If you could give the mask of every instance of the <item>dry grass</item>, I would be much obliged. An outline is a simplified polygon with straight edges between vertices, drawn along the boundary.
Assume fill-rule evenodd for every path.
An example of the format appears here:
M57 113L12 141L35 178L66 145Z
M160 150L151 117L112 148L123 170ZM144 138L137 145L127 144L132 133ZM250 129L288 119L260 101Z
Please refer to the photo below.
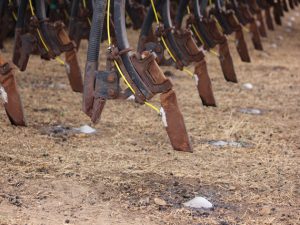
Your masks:
M193 81L187 76L178 71L173 70L176 75L173 81L194 149L194 153L189 154L172 151L165 132L159 119L154 112L143 106L137 106L130 102L109 101L100 122L96 127L98 134L89 136L77 135L45 135L45 129L55 125L78 127L84 124L90 124L89 120L81 111L81 96L70 91L64 69L53 62L44 62L35 56L31 57L29 67L25 73L17 73L27 116L28 128L11 127L2 109L0 113L0 224L213 224L299 224L300 218L299 186L300 110L300 47L299 36L300 18L293 12L285 17L284 27L279 27L264 40L265 52L255 52L247 34L253 64L241 63L231 42L232 51L240 84L229 84L224 81L216 58L208 54L207 59L218 108L206 108L201 106ZM200 195L208 198L216 207L211 211L193 211L182 207L181 203L195 195ZM246 148L217 148L208 144L208 140L227 140L242 141L252 145ZM237 109L251 107L265 110L262 116L240 114ZM167 200L168 206L159 207L152 201L156 196ZM287 32L287 19L294 15L296 19L291 33ZM80 50L80 60L83 69L86 55L86 42ZM250 81L254 86L253 90L242 89L242 84ZM130 32L130 40L135 43L137 32ZM13 47L10 40L6 45L9 50ZM276 42L277 48L271 46ZM158 98L153 103L158 104Z

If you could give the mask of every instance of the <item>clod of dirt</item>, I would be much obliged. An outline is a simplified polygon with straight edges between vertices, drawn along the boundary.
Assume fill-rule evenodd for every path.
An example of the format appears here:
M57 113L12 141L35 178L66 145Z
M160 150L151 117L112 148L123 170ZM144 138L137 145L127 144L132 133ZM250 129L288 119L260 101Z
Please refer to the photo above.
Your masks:
M213 140L208 142L209 144L217 147L236 147L240 148L245 147L250 147L250 144L243 142L229 141L217 140Z
M148 206L150 203L150 201L149 197L144 197L146 198L141 198L138 203L139 206Z
M284 66L273 66L272 69L274 71L284 71L284 70L288 71L289 70L288 67Z
M22 204L21 200L19 196L10 196L9 201L10 203L14 205L19 207L23 205Z
M56 125L58 126L55 126L43 128L42 133L42 134L51 136L56 137L62 137L69 136L69 135L74 133L74 131L69 127L64 126L60 125Z
M0 194L0 197L6 198L9 202L10 203L13 205L20 207L22 206L22 202L19 196L15 195L5 194Z
M157 205L162 206L166 206L167 205L166 201L160 198L154 198L154 203Z
M221 221L219 225L229 225L229 223L225 221Z
M262 110L253 108L242 108L238 110L240 112L246 114L257 115L261 115L263 114Z
M197 209L209 209L213 208L213 204L206 199L207 198L201 197L195 197L195 198L187 202L186 202L182 204L186 207Z
M236 189L236 187L232 186L231 186L227 189L230 191L235 191Z
M93 128L87 125L84 125L78 128L73 128L66 126L60 125L56 125L58 126L55 126L43 128L42 133L42 134L51 136L53 137L66 138L77 133L86 134L92 134L96 133L96 129Z
M265 215L269 215L271 213L272 209L272 208L268 206L266 206L262 207L262 209L260 211L260 215L265 216Z
M168 77L175 77L174 73L172 73L172 72L167 70L167 71L164 72L164 75Z

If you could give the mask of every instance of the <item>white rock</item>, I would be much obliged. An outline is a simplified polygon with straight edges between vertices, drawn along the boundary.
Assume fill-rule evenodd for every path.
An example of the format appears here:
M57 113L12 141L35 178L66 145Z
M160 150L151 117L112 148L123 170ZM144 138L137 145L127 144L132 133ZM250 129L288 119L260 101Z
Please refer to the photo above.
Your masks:
M93 128L87 125L84 125L79 128L75 128L76 131L87 134L91 134L96 133L96 129Z
M253 85L250 83L244 83L243 86L245 89L252 90L253 89Z
M58 83L56 85L57 89L66 89L67 87L67 85L66 84Z
M203 197L196 197L191 200L182 204L186 207L188 207L198 209L202 209L200 208L207 209L211 209L213 206L213 204Z
M164 199L158 198L154 198L155 205L156 204L160 206L163 206L167 205L166 201Z
M293 17L290 17L290 21L293 22L295 21L295 17L291 16Z
M226 141L221 140L217 141L209 141L209 144L217 147L224 147L228 146L233 147L243 147L243 143L238 142L234 141Z
M8 97L6 92L2 86L0 84L0 97L3 99L4 103L8 103Z
M229 141L228 144L229 146L234 147L243 147L242 143L237 142L233 141Z
M210 144L214 146L219 146L217 147L221 146L219 147L226 146L228 145L228 142L224 141L211 141Z
M250 114L257 115L261 115L262 113L263 112L259 109L252 109L248 108L244 108L239 110L241 113Z
M278 47L276 43L272 43L274 44L271 44L272 49L273 48L277 48Z
M294 26L293 25L293 24L290 20L288 23L287 21L287 26L290 27Z
M279 40L283 40L284 39L283 36L279 35L278 38Z
M66 89L67 87L67 85L62 83L53 83L49 85L49 88L58 89Z

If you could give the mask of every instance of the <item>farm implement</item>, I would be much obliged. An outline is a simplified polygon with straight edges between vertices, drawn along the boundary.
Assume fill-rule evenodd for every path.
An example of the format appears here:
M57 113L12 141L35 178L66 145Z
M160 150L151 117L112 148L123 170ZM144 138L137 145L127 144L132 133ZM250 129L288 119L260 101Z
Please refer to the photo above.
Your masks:
M192 148L182 114L177 101L176 91L167 72L162 71L172 67L196 82L195 88L203 105L216 108L217 104L213 91L213 85L208 72L207 54L211 54L218 59L225 81L237 84L238 80L232 51L237 51L241 62L249 63L253 61L249 49L253 46L256 51L264 51L263 39L268 37L268 32L281 25L285 12L298 8L299 0L226 0L123 0L19 0L1 0L0 5L0 49L11 52L13 64L21 71L25 71L32 55L39 55L42 60L54 60L65 67L72 91L82 93L83 101L82 105L83 111L94 123L99 122L107 100L133 100L138 104L147 106L161 117L173 149L180 151L191 152ZM12 64L2 55L0 59L0 92L3 99L4 108L11 123L20 126L26 125L21 98L13 72ZM83 40L89 41L83 78L77 55ZM127 33L131 29L140 31L137 46L130 45ZM14 49L6 48L5 41L14 36ZM160 106L150 102L155 95L160 95ZM100 54L105 55L105 68L100 68ZM234 40L234 49L229 44L230 38ZM251 43L247 43L247 35L250 35Z

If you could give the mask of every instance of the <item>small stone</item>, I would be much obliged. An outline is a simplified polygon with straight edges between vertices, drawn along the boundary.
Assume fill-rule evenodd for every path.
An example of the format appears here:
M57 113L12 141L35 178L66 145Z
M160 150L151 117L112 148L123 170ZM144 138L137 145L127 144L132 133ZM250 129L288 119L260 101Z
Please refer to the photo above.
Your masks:
M177 182L176 180L173 184L174 186L178 186L179 184L178 180Z
M243 86L243 88L250 90L254 89L253 88L253 85L250 83L244 83Z
M170 71L165 71L164 74L165 76L170 77L174 77L175 76L174 73L173 73Z
M206 199L207 198L201 197L196 197L191 200L182 204L186 207L198 209L204 208L202 209L209 209L213 208L213 204Z
M262 110L258 109L250 108L241 108L243 109L239 109L239 112L247 114L258 115L262 115Z
M233 191L237 189L235 188L237 187L231 186L229 187L229 191Z
M221 221L219 225L229 225L229 223L225 221Z
M245 142L239 141L240 142L235 141L231 141L215 140L210 140L212 141L208 141L208 145L209 144L216 147L235 147L239 148L246 147L251 147L251 144Z
M279 35L278 38L279 40L283 40L284 39L283 36Z
M67 219L66 218L65 223L69 224L71 222L69 221L71 220Z
M287 26L291 28L293 25L293 24L290 20L288 23L287 21Z
M154 201L156 205L163 206L167 205L166 201L160 198L154 198Z
M228 144L228 142L220 140L221 141L209 141L209 144L220 147L225 146L229 145Z
M260 211L260 215L269 215L270 214L272 210L271 207L267 206L266 206L262 207L262 209Z
M145 206L149 205L150 201L149 197L144 197L146 198L141 198L139 201L139 205L141 206Z
M93 128L87 125L84 125L79 128L75 128L75 130L81 133L87 134L91 134L96 133L96 129Z

